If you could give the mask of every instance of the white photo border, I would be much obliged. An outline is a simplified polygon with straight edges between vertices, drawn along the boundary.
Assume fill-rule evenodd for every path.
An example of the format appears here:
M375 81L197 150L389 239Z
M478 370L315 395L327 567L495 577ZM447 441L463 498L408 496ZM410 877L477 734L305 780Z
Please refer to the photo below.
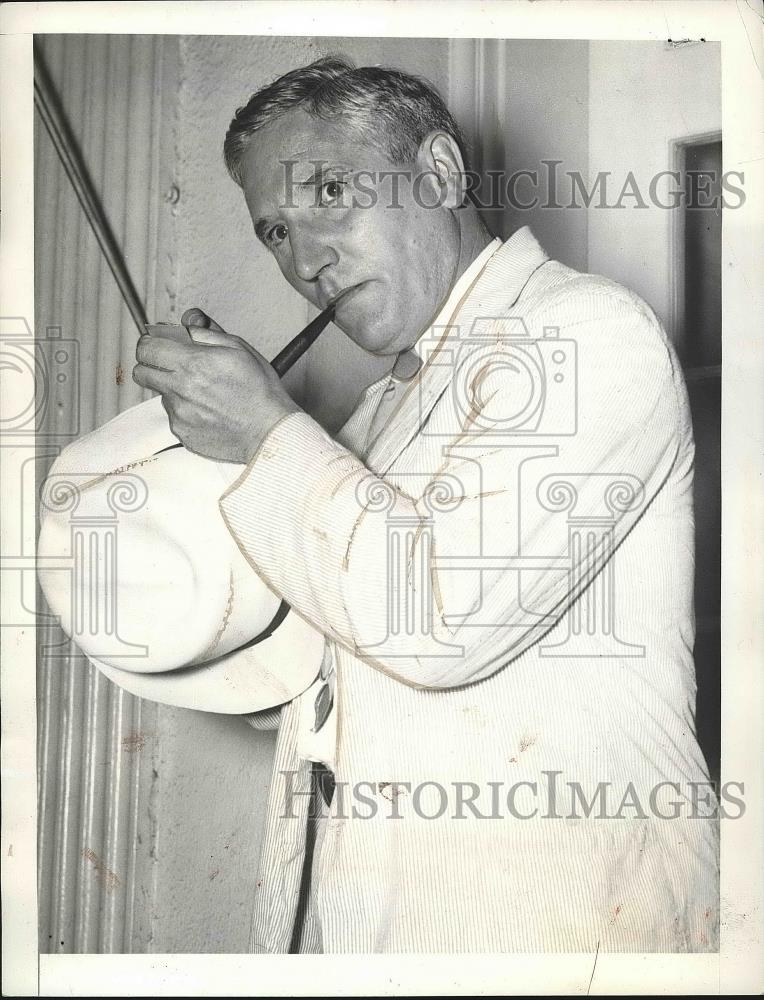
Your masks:
M0 13L2 240L0 244L0 296L4 315L34 316L33 262L32 33L125 33L550 38L627 40L708 39L722 42L723 170L745 170L746 203L723 219L722 592L722 781L745 781L746 815L721 827L721 948L718 955L553 954L281 956L225 955L38 955L36 898L36 805L35 630L2 628L3 767L2 840L3 991L7 995L236 996L506 994L750 994L762 991L762 900L764 825L762 818L762 780L764 697L761 609L764 605L764 538L762 344L762 247L764 232L763 43L761 0L688 0L684 2L515 0L440 0L292 0L288 3L259 0L248 3L23 3L4 5ZM19 484L8 483L2 501L6 512L20 506Z

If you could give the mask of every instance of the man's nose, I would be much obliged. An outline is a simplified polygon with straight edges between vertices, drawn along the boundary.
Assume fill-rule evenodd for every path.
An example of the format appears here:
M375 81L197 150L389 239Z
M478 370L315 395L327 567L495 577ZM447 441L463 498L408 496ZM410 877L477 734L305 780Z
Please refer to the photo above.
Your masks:
M291 226L289 231L290 235L290 244L295 274L301 281L310 282L316 279L324 268L338 262L339 257L331 242L324 233L317 232L301 226Z

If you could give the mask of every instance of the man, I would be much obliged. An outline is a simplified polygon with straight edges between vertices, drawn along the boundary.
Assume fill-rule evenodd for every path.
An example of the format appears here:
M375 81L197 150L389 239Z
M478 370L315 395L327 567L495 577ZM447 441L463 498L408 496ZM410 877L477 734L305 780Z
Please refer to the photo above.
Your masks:
M694 730L692 436L685 393L675 356L651 310L627 290L552 262L525 228L503 244L492 238L466 194L463 146L456 123L430 86L405 74L326 59L288 74L253 96L232 121L225 147L228 169L242 188L255 230L292 286L319 309L336 302L336 323L356 344L391 361L392 373L368 388L335 440L293 402L261 354L194 309L185 314L195 345L142 339L134 379L161 393L173 431L191 451L247 466L219 504L227 525L256 572L327 639L324 663L311 689L282 707L253 924L253 951L286 952L292 940L305 861L311 761L331 771L337 784L318 826L300 951L696 951L716 948L718 901L714 804Z

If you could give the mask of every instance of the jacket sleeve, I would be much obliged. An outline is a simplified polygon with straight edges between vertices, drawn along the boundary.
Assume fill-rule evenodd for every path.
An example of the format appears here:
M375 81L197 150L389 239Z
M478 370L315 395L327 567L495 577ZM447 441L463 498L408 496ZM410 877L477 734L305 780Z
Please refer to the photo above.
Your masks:
M372 666L413 687L447 688L477 681L509 663L557 623L643 514L675 464L682 432L673 356L653 314L634 296L622 289L621 294L601 296L560 332L577 354L576 407L573 423L564 415L541 436L510 439L493 434L503 415L517 410L516 342L497 328L495 351L454 374L455 382L469 371L471 410L450 422L446 411L455 394L446 392L424 428L451 427L451 436L436 447L421 433L410 447L426 447L435 458L425 477L377 476L303 412L288 415L274 427L241 477L220 500L222 514L243 552L266 581L312 624ZM563 509L573 503L602 505L603 490L611 525L607 543L571 547ZM539 342L531 349L549 377L548 398L554 395L552 348ZM537 461L520 461L535 448ZM430 615L419 606L425 597L431 606Z
M260 731L275 731L279 729L283 705L278 705L273 708L243 715L244 720L254 729Z

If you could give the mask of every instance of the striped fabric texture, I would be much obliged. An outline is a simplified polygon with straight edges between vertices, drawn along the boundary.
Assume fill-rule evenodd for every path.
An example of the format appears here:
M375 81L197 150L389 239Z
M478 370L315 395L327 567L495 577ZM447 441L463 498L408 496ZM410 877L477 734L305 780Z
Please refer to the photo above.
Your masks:
M308 913L299 950L333 952L709 951L718 948L718 826L716 801L694 731L692 433L685 388L674 352L652 311L631 292L603 278L583 275L549 259L526 227L489 255L450 315L441 315L416 346L425 362L369 449L369 431L387 379L372 385L335 441L305 413L291 414L276 426L237 483L221 498L221 511L245 555L280 596L326 635L336 674L335 794L314 845ZM304 861L311 764L300 753L301 706L298 698L282 708L252 925L253 952L286 952L292 939Z

